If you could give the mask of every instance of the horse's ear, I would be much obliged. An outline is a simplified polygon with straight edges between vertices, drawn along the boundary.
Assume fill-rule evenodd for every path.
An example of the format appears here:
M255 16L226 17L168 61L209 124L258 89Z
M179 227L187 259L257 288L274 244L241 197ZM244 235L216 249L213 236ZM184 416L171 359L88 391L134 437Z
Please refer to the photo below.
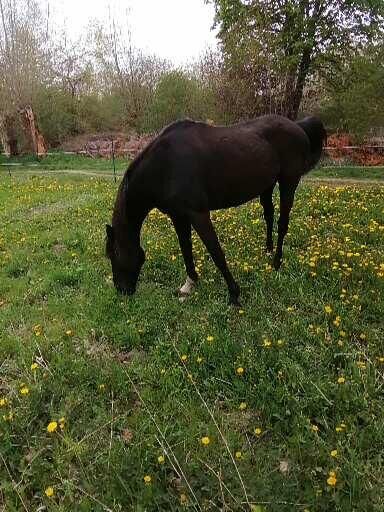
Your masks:
M113 227L107 224L106 227L106 232L108 240L112 242L114 238L114 232Z

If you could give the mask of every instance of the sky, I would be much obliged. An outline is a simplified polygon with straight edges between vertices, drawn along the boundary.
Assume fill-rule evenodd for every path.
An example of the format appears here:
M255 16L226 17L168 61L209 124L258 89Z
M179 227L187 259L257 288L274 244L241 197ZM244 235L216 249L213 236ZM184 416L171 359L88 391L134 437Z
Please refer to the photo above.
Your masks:
M202 0L77 0L43 0L46 6L49 2L51 17L56 20L60 19L71 37L76 38L84 33L89 21L94 18L108 22L110 12L118 19L129 19L129 27L131 32L133 45L147 52L172 61L176 64L188 63L198 58L201 53L208 47L216 47L215 33L212 29L214 14L213 4L207 4Z

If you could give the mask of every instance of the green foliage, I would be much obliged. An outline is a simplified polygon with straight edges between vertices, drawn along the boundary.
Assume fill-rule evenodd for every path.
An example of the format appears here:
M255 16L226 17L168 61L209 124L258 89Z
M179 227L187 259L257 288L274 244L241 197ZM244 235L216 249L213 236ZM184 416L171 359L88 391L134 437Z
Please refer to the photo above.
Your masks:
M142 118L139 122L140 130L150 132L159 130L171 122L187 117L205 120L213 113L213 98L209 90L200 82L195 78L187 76L183 71L172 71L162 76L157 85L152 98Z
M361 136L367 135L384 126L384 98L383 94L384 86L384 46L379 47L369 47L364 50L363 54L355 56L351 62L346 62L339 72L336 72L329 86L329 95L323 102L321 111L329 126Z
M213 0L216 7L216 22L220 28L219 36L221 40L227 67L230 74L237 76L264 97L264 112L275 111L283 113L293 118L297 116L305 85L309 76L314 73L323 73L348 58L349 52L381 37L384 30L384 3L361 0L334 0L327 2L313 0L276 2L275 0L260 0L251 2L238 0ZM249 109L253 110L250 100Z

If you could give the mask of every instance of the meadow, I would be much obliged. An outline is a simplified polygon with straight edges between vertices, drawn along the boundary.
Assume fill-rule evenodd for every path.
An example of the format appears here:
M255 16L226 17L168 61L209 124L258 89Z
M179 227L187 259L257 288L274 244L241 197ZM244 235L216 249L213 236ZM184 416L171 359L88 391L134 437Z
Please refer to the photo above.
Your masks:
M12 171L10 176L2 166L0 180L0 506L8 512L40 510L58 511L175 511L182 510L280 512L382 511L384 507L384 320L384 188L378 184L363 187L306 183L299 186L285 247L285 258L280 273L272 270L270 258L264 252L264 222L258 201L212 215L227 258L241 287L241 309L228 307L226 286L199 240L194 234L194 251L201 280L193 295L182 304L174 294L185 278L183 262L171 222L155 209L144 224L142 239L147 258L135 297L118 297L112 285L110 264L104 255L105 224L109 222L117 187L111 178Z

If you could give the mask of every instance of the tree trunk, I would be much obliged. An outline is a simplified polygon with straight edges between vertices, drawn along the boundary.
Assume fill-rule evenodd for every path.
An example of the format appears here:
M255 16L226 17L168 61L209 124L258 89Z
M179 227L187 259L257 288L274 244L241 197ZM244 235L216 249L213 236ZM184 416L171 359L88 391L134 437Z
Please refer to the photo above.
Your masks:
M289 98L287 96L287 117L296 121L299 110L303 95L304 88L306 80L309 70L311 62L311 50L306 48L303 52L297 74L296 82L294 86L291 91L287 91Z
M15 128L15 118L10 115L0 116L0 138L4 153L9 157L16 156L19 154L17 136Z
M19 111L21 117L22 125L24 129L26 136L30 146L30 150L37 156L44 156L47 152L47 147L44 138L39 129L33 112L32 107L28 106L27 107Z

